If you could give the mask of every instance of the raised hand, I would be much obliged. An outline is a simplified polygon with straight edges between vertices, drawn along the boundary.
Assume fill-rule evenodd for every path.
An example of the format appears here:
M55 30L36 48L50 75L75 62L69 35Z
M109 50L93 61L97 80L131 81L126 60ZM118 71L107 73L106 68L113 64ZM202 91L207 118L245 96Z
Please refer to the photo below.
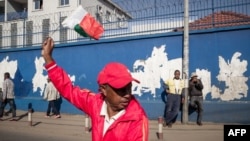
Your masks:
M44 59L46 64L48 64L52 62L53 60L54 62L52 55L54 46L54 42L52 38L50 37L46 38L47 39L43 42L42 47L41 55L42 55Z

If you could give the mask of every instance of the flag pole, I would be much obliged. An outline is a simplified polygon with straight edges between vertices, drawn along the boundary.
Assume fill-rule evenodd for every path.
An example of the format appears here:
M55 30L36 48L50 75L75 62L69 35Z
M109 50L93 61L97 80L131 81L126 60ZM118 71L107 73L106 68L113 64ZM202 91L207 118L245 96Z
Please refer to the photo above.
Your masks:
M59 29L60 25L61 24L59 24L56 29L52 31L49 35L49 37L53 37L51 36Z

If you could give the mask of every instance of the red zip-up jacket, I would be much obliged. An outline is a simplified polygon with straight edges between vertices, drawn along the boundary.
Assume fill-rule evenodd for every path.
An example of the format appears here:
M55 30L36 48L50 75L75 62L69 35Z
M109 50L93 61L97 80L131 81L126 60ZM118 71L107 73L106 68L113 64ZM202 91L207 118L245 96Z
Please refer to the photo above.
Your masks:
M47 69L49 77L57 89L64 98L70 102L79 109L83 111L91 117L92 127L92 140L95 141L148 141L148 119L145 112L133 95L129 104L125 110L126 110L125 114L118 118L108 129L104 135L103 134L104 120L104 116L100 115L101 108L104 101L104 98L102 94L93 94L90 90L86 89L81 89L78 87L73 85L66 72L54 62L46 65L45 68Z

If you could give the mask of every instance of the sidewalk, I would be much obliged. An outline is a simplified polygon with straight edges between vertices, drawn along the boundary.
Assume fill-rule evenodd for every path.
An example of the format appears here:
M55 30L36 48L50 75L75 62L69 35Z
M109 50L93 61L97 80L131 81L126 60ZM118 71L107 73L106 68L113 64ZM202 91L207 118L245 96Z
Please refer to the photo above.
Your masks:
M60 119L54 119L53 117L45 118L45 113L39 112L34 112L32 115L32 126L30 126L30 122L28 120L27 112L18 110L17 113L17 121L9 121L10 116L4 116L2 121L0 121L0 141L15 141L19 140L26 141L34 140L39 141L49 140L50 141L86 141L91 141L91 133L85 131L85 115L76 115L62 114ZM178 122L177 122L171 128L163 127L163 141L199 141L199 140L206 141L223 141L223 124L203 123L203 126L199 126L194 123L189 123L184 125ZM158 120L150 120L149 128L149 141L159 141L156 135L158 131Z

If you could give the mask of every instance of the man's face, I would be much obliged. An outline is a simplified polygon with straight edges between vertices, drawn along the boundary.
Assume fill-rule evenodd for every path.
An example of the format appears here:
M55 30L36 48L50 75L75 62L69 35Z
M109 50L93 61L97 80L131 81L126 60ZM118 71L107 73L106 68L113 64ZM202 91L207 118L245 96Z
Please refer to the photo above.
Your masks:
M192 81L195 82L197 82L198 81L196 76L194 77L192 77Z
M130 83L128 84L122 88L118 89L114 88L109 85L106 85L105 95L106 97L106 101L109 107L110 105L114 112L115 111L119 111L127 107L131 99L131 93L132 83Z
M175 79L179 79L180 77L180 72L178 71L177 70L174 74Z
M4 74L4 80L8 78L8 75L6 74Z

